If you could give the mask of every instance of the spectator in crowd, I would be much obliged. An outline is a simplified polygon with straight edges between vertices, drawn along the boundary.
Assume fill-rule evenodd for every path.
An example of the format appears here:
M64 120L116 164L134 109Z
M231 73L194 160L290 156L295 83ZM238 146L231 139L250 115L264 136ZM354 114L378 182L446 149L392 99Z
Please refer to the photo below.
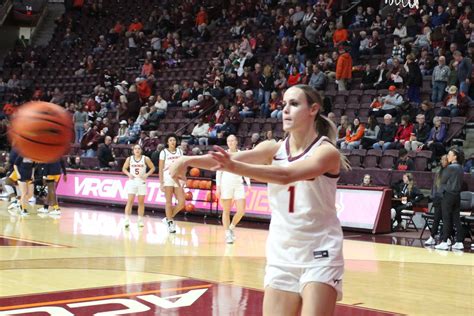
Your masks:
M392 227L394 231L398 230L399 228L406 229L406 222L402 222L402 210L412 210L414 205L422 199L423 195L418 188L415 183L413 175L410 173L405 173L402 178L402 182L395 185L395 189L394 194L396 198L400 199L400 204L394 206L391 210L392 218L393 222Z
M415 170L415 168L414 161L409 157L408 152L405 148L401 148L399 151L399 156L392 169L394 170L403 171L411 171Z
M374 85L377 81L377 73L375 70L371 69L371 67L369 63L367 63L364 68L364 73L363 71L360 87L360 89L364 90L367 89L373 89Z
M279 95L278 92L274 91L271 93L270 106L270 110L271 112L270 117L273 118L280 120L282 119L282 112L283 108L282 104L282 100Z
M387 60L387 64L391 65L393 60L393 59L397 59L402 62L405 60L405 48L403 44L401 42L399 37L395 36L394 39L394 40L391 57Z
M341 147L341 143L344 142L347 134L347 130L350 128L350 124L347 116L346 115L342 115L340 119L340 123L338 127L337 128L337 132L336 143L339 148Z
M431 101L435 103L442 101L447 85L450 73L450 68L446 64L446 58L443 56L439 56L438 61L438 65L434 68L432 76L432 94Z
M250 142L247 144L246 149L247 150L252 149L261 142L259 133L254 133L251 135Z
M416 117L417 124L415 124L413 131L410 136L409 140L405 142L404 147L407 151L416 151L425 144L429 136L431 130L430 126L426 124L424 114L418 114Z
M408 89L407 92L407 97L408 101L412 102L421 103L420 90L423 82L423 78L419 66L415 60L415 55L410 53L407 57L406 66L408 69L406 73L406 85Z
M308 84L315 89L320 91L325 90L327 83L328 80L326 75L321 71L319 66L315 64L316 65L312 65L312 72Z
M122 144L133 144L137 141L140 136L141 131L141 127L140 123L130 118L129 121L129 127L127 130L125 135L117 138L117 143Z
M361 186L367 187L372 186L373 186L372 179L371 175L369 174L365 174L362 181Z
M381 117L385 115L386 114L390 114L393 118L393 116L397 116L399 107L403 104L404 101L402 96L398 93L397 92L397 88L393 85L389 87L389 93L388 95L381 98L381 101L382 105L379 111L371 111L373 112L368 114L370 115L374 115L377 117Z
M343 45L339 49L339 56L337 60L336 71L336 82L338 86L338 91L344 91L348 89L348 85L352 77L352 58Z
M463 57L463 55L460 51L456 51L453 53L453 57L457 65L456 71L460 89L459 90L466 95L469 95L470 80L472 73L472 60L468 57Z
M336 47L339 45L343 44L349 40L349 34L347 30L348 29L345 29L343 24L342 22L338 22L336 25L336 29L333 34L332 38L334 47Z
M100 135L97 131L97 127L96 126L92 126L92 122L86 122L84 125L85 132L82 138L81 139L80 146L83 151L84 149L84 153L83 156L86 157L96 157L97 148Z
M377 66L376 71L376 80L372 87L375 89L384 89L388 87L388 83L389 71L387 67L386 63L382 62Z
M208 145L209 131L209 124L204 122L204 118L200 118L197 123L193 129L191 134L193 137L192 141L190 143L195 144L193 143L197 143L200 145Z
M420 50L423 48L430 49L431 45L431 27L427 26L423 28L423 33L421 34L416 35L416 38L412 45L413 48L416 49Z
M353 122L347 130L345 139L340 145L342 150L343 149L348 149L350 150L354 149L358 149L362 139L364 135L365 128L364 124L361 124L359 118L355 118Z
M81 157L79 156L70 156L68 160L68 164L69 168L78 170L80 169L84 169L83 165L82 167Z
M421 103L421 104L418 114L422 114L425 116L425 120L426 124L430 126L430 129L433 125L433 120L436 115L435 116L435 112L433 108L433 104L429 101L426 100Z
M431 150L433 153L433 161L435 162L439 161L439 158L446 153L445 147L444 145L444 141L446 137L446 125L441 122L441 117L437 116L433 119L433 126L431 130L427 140L422 149Z
M364 132L364 135L361 140L361 145L363 149L368 149L372 148L373 144L377 142L377 137L379 133L380 129L380 128L376 119L374 116L369 116L368 119Z
M158 93L156 96L156 101L154 105L157 111L156 112L159 119L164 118L166 115L168 106L168 102L162 98L161 93Z
M389 114L385 114L384 117L384 123L385 124L381 125L380 130L377 136L377 142L372 145L373 149L385 150L389 148L393 142L395 137L396 129L397 129L395 125L392 121L392 116Z
M393 143L390 146L391 149L397 149L404 148L405 143L410 140L411 136L413 132L413 125L410 121L410 117L407 115L403 115L401 118L401 122L396 131Z
M104 142L105 143L100 144L98 147L97 157L99 161L99 166L101 170L109 170L114 168L118 166L118 164L116 160L111 147L112 139L110 136L106 136Z
M76 106L76 110L74 113L73 118L75 134L75 143L80 143L81 140L85 131L85 123L87 122L88 118L87 113L84 112L84 110L83 106L79 105Z

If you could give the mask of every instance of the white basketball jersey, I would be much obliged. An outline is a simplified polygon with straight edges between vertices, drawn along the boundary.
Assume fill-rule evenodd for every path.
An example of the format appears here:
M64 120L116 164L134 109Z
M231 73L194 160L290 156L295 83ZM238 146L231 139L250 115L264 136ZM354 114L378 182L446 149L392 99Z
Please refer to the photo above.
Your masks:
M130 172L132 176L136 179L137 179L141 180L141 176L145 175L146 173L146 168L145 155L141 156L140 160L137 161L133 155L130 158Z
M165 173L169 173L169 169L172 164L183 155L182 151L180 148L176 148L176 151L173 153L166 148L165 148L160 152L160 156L159 158L160 160L164 160L164 167L163 169Z
M329 266L343 265L343 257L342 252L343 236L341 226L337 217L335 200L338 176L326 174L313 179L291 183L287 185L268 184L268 194L270 207L272 215L266 249L267 263L292 267ZM288 138L281 144L279 149L273 158L272 165L288 166L297 161L309 158L320 145L329 139L325 136L315 140L300 156L291 157Z

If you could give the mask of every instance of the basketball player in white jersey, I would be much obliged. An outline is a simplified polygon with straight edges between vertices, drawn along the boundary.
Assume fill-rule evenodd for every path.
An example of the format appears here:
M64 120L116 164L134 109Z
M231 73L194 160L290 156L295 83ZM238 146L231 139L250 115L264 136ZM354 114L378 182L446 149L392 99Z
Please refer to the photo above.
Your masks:
M218 197L220 197L220 201L223 209L222 219L225 232L225 237L226 243L232 244L235 240L234 228L240 221L245 213L245 205L246 203L245 190L242 176L224 171L217 171L216 176L216 192ZM231 155L238 152L237 146L238 142L236 135L229 135L227 138L227 145L230 149L228 151ZM237 208L237 212L234 216L230 224L230 213L233 201ZM250 187L250 178L245 177L245 181L248 187Z
M183 154L182 150L177 145L177 135L171 134L166 137L166 147L160 152L159 159L159 169L160 187L162 192L165 192L165 209L166 217L164 220L167 225L169 233L176 233L176 227L173 219L176 214L184 208L185 204L185 197L183 188L170 176L169 171L170 166L174 164ZM174 194L178 202L173 208L172 201L173 196Z
M125 222L124 224L125 228L129 228L130 224L130 220L129 218L131 214L134 201L136 195L138 200L138 227L144 227L143 219L145 208L144 202L147 191L146 179L155 171L154 165L149 157L143 155L141 146L137 144L133 146L133 155L127 158L122 168L122 172L127 175L129 179L127 180L126 187L128 198L125 210ZM149 171L146 170L148 166Z
M283 100L283 129L289 135L282 143L262 142L253 149L231 155L217 145L214 152L206 156L194 157L184 157L172 167L171 175L177 179L183 179L188 166L227 171L268 183L269 202L272 215L266 249L267 264L264 283L265 289L263 308L263 315L333 315L336 301L342 298L342 280L344 268L342 249L343 239L342 230L336 212L335 202L337 182L341 168L349 168L347 161L335 147L336 131L335 125L320 113L322 101L317 91L307 85L297 85L286 90Z

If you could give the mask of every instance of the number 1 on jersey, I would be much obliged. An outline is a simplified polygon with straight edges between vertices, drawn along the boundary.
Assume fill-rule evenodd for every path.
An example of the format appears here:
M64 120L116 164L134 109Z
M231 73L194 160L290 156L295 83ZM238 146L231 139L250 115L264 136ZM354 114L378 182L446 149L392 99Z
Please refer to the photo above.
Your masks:
M288 189L289 193L290 191L289 202L289 213L294 213L294 209L295 191L295 186L290 186Z

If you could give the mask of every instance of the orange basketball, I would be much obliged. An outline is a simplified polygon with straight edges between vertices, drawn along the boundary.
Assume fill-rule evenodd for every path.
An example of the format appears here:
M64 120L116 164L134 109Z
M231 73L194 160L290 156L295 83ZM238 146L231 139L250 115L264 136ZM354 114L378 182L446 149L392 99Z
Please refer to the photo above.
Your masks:
M200 175L200 169L196 168L192 168L189 173L191 175L189 176L195 177L199 177Z
M188 212L190 212L194 211L195 208L194 204L188 203L190 204L188 204L185 206L185 210Z
M191 188L196 188L196 189L200 188L200 180L194 180L193 179Z
M25 104L20 107L12 119L11 127L9 131L9 137L13 147L15 147L22 156L29 158L35 161L45 163L54 162L60 159L64 154L68 153L73 136L73 124L71 116L65 109L57 105L51 103L38 101L34 101Z
M199 183L199 188L202 189L206 189L207 187L207 182L209 181L203 180L202 179Z
M186 183L186 187L191 188L192 188L193 182L193 180L187 180Z
M211 202L211 191L208 191L206 194L206 202ZM217 202L218 199L216 194L213 194L212 197L212 201L213 203Z
M192 192L189 191L185 193L185 199L188 200L188 201L193 199L193 195Z
M212 181L206 181L206 189L211 189L212 187Z

